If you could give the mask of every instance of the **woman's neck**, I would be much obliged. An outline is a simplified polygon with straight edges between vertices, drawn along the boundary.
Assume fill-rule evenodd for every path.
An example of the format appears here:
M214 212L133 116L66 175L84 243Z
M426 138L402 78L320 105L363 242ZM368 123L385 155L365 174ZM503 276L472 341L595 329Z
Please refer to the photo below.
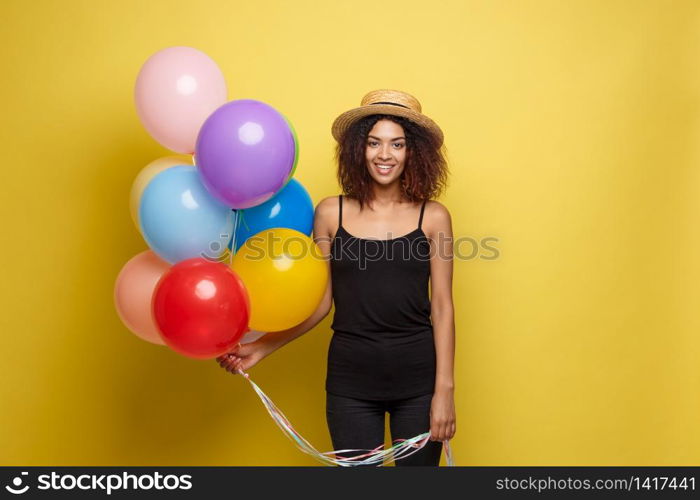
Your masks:
M398 181L386 186L377 183L373 183L372 190L373 195L371 204L375 207L388 207L405 202L405 198L400 188L400 183Z

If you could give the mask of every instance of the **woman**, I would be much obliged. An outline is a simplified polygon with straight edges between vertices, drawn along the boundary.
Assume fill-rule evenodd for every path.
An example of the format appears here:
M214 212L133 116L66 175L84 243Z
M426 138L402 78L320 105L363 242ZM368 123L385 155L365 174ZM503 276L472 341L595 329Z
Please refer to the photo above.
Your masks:
M441 203L431 200L444 190L448 168L442 152L443 134L439 127L421 112L420 102L406 92L379 90L366 94L359 107L339 115L331 128L337 144L338 178L345 195L324 198L315 209L314 239L329 261L331 278L322 302L311 317L291 329L269 333L252 343L244 344L217 360L227 371L246 370L277 349L313 328L335 307L332 338L328 354L326 415L334 450L373 449L383 445L385 413L389 412L392 440L407 439L430 430L430 441L419 451L396 462L396 466L417 465L439 465L443 441L452 438L456 429L454 401L454 317L452 297L452 234L450 213ZM347 457L359 452L344 452L338 456ZM428 279L432 296L428 297Z

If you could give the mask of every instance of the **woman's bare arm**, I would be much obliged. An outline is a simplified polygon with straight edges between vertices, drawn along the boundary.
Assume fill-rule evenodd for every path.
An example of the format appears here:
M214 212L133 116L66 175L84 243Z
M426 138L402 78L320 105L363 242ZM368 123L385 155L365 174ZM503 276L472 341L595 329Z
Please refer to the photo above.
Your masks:
M436 377L434 394L431 402L430 419L431 441L443 441L451 439L456 431L456 417L454 397L454 370L455 336L454 311L452 296L453 251L453 240L450 214L444 206L437 202L431 202L428 235L431 240L431 312L436 352Z

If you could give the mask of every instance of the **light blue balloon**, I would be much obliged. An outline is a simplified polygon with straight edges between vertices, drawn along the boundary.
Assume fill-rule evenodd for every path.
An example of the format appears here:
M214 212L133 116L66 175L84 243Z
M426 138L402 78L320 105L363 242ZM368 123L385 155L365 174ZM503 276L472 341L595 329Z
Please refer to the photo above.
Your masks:
M292 178L278 193L269 200L259 205L246 209L234 210L234 214L238 211L238 219L235 234L236 253L245 242L250 237L262 231L273 228L288 228L296 230L310 236L313 229L314 207L310 195L300 182ZM232 249L233 240L229 245L229 249Z
M195 167L190 165L170 167L159 173L149 182L142 195L139 208L140 225L142 234L150 248L163 259L172 264L194 257L202 257L212 261L219 260L231 240L233 228L233 213L231 209L212 197L202 183Z

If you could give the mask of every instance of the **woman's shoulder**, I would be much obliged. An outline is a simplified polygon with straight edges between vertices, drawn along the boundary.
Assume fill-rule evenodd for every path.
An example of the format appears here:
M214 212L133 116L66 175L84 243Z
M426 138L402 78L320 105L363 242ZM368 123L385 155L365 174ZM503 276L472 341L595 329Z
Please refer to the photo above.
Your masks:
M318 235L329 236L333 234L337 231L338 225L339 204L338 195L323 198L316 206L314 216L314 223L315 231Z
M427 200L425 206L424 216L430 215L431 218L449 218L450 214L448 209L445 205L440 202L436 200Z
M433 230L444 231L451 227L451 216L447 207L443 204L436 200L428 200L425 206L423 220L423 226L427 229L426 233L432 233Z
M317 205L315 211L317 215L323 215L328 214L332 212L337 212L339 205L339 198L337 194L333 196L328 196L322 199Z

